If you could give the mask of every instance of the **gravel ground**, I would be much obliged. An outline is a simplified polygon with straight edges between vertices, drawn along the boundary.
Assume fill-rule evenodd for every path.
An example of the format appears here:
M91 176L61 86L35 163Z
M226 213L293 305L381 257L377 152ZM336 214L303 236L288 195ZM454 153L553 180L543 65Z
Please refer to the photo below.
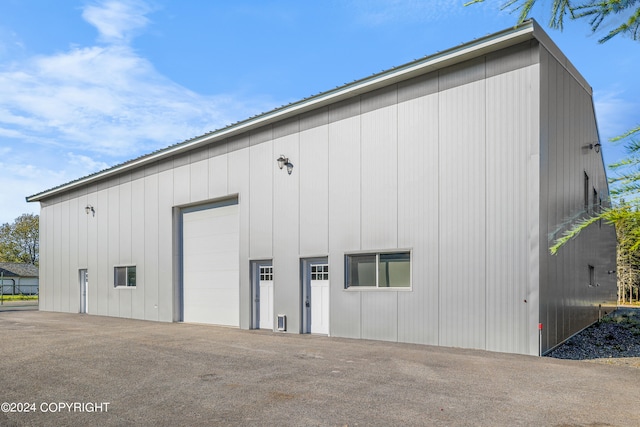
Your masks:
M640 308L633 308L623 307L604 317L601 322L594 324L568 340L563 344L551 352L546 356L561 359L583 360L591 362L640 368Z

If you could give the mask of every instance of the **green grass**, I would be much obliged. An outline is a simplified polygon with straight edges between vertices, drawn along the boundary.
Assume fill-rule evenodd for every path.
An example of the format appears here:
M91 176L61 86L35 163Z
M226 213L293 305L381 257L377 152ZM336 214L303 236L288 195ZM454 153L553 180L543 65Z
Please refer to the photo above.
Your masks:
M1 300L6 301L14 301L33 300L37 300L39 299L38 295L4 295L0 297Z

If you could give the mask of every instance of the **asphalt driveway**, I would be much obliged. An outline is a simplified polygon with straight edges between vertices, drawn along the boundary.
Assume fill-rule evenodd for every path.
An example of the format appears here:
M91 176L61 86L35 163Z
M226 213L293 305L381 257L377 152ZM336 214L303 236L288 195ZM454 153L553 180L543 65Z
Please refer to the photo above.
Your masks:
M159 323L84 315L25 311L0 312L0 359L2 366L0 373L0 426L98 425L105 426L147 425L160 426L238 425L355 426L441 425L446 426L640 426L640 369L555 359L426 346L252 331L201 325Z

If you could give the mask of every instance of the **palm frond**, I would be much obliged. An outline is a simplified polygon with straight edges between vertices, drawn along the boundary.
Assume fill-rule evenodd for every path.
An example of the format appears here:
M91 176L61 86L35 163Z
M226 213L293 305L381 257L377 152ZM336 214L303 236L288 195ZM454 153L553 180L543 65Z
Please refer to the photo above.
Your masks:
M561 237L555 240L553 245L548 249L552 255L556 255L559 249L563 246L569 241L573 239L579 235L582 231L592 224L597 222L604 218L606 215L607 210L606 210L596 215L583 218L574 223L573 226L564 232Z

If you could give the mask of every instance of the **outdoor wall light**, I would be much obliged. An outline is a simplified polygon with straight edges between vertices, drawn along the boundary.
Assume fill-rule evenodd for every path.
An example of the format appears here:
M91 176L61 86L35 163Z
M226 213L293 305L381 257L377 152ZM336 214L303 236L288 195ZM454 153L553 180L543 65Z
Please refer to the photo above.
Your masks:
M91 215L95 217L95 210L93 206L92 205L88 205L85 207L85 211L88 216L90 212L91 213L93 214Z
M289 162L289 159L283 155L280 155L280 156L277 160L278 165L280 169L282 169L286 166L288 175L291 175L293 168L293 164Z
M601 144L599 142L594 144L593 143L589 144L589 148L591 149L595 149L596 154L597 153L601 152L600 151Z

